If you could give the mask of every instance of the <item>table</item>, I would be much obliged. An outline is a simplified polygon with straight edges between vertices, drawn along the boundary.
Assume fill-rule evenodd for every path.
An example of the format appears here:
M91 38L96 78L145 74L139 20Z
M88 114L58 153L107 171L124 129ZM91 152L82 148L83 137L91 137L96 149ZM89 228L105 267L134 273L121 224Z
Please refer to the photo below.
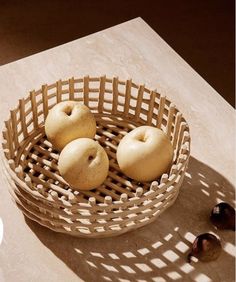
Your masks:
M7 190L8 185L3 173L0 177L0 224L3 223L4 236L0 246L0 281L51 281L71 281L198 281L234 281L234 262L235 258L234 231L216 231L209 221L209 214L214 204L220 201L226 201L234 205L235 191L234 185L235 179L235 110L164 41L140 17L135 19L94 34L0 67L0 112L1 128L8 116L9 110L15 106L19 98L25 96L29 90L38 89L43 83L51 83L61 78L78 77L88 74L94 76L105 74L109 76L118 76L122 79L132 78L134 82L141 83L168 96L184 115L190 126L192 142L189 168L179 196L174 205L162 214L155 222L136 231L112 238L100 239L80 239L52 232L25 218L12 201ZM197 235L205 232L212 232L220 237L223 245L223 252L217 261L206 263L197 262L190 265L185 260L190 249L191 243Z

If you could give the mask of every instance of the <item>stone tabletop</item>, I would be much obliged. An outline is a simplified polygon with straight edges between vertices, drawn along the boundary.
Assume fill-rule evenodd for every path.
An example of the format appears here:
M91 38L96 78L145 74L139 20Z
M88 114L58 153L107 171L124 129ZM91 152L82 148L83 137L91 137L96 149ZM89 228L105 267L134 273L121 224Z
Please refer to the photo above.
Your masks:
M234 281L234 269L235 251L234 232L217 230L209 223L209 214L215 203L226 201L235 206L235 189L235 110L162 39L140 17L105 30L23 59L0 67L0 115L1 129L4 121L8 118L9 110L15 106L19 98L24 97L30 90L39 88L42 84L51 83L57 80L87 75L96 76L100 75L117 76L124 80L131 78L138 84L145 83L148 88L156 89L170 99L184 115L190 127L192 140L190 161L185 180L175 204L162 214L155 222L135 231L114 238L98 239L82 239L55 233L25 218L12 201L8 192L8 184L2 172L0 176L0 232L3 226L3 239L0 234L0 281L12 282L45 281L56 282L93 281L215 281ZM186 258L195 236L207 232L211 232L221 237L223 252L218 260L210 263L187 263Z

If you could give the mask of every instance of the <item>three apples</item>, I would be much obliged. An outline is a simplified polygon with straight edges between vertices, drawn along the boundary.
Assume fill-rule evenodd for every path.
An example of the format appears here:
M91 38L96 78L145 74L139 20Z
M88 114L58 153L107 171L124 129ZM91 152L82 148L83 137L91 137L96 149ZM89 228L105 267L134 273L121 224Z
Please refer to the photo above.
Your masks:
M45 122L45 132L48 139L52 144L53 148L61 152L59 157L58 168L61 175L74 189L83 190L91 190L101 185L105 180L108 174L109 168L109 162L108 157L104 149L98 142L93 140L96 133L96 122L94 117L87 106L75 101L63 101L54 106L49 112ZM169 169L173 156L173 148L171 143L163 131L151 126L140 126L125 135L120 142L117 149L117 161L122 172L131 178L140 182L145 181L151 181L159 177Z

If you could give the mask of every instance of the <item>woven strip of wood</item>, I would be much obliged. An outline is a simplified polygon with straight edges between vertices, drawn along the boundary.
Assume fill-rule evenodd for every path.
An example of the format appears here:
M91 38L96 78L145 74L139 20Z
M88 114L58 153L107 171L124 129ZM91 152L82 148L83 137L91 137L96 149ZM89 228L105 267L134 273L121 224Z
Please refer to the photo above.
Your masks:
M82 237L99 237L114 236L137 228L151 222L174 202L177 196L184 177L190 153L190 139L189 128L184 118L172 102L155 91L151 91L143 85L137 85L130 80L121 81L116 77L110 79L105 76L99 77L92 77L86 76L78 79L60 80L50 85L43 85L40 90L30 92L29 96L24 99L20 99L17 107L10 111L10 118L5 123L5 127L3 131L3 157L7 178L10 184L10 192L17 205L27 217L55 231ZM59 154L52 147L45 135L44 122L49 110L56 104L66 100L73 100L81 102L88 106L95 116L97 124L97 132L95 138L105 149L109 157L109 174L102 186L90 191L75 191L63 180L58 171L57 165ZM116 158L116 149L123 136L133 129L142 125L150 125L161 129L167 134L174 148L174 158L170 171L154 181L143 183L139 183L126 177L120 170Z

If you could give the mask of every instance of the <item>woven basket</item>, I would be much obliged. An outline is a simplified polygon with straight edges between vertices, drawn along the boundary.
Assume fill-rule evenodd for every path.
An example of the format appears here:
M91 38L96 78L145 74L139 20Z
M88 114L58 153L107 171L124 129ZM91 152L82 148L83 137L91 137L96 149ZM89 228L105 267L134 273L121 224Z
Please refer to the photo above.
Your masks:
M87 77L59 81L50 85L43 85L41 89L36 91L31 91L28 97L19 100L19 105L15 109L10 111L10 118L5 123L5 127L3 131L3 157L7 178L10 184L10 192L17 205L27 217L55 231L82 237L102 237L118 235L145 225L153 221L166 209L174 203L179 192L187 165L190 152L190 138L188 125L182 115L170 101L155 91L151 91L143 85L138 85L129 80L121 82L118 78L94 77ZM58 172L57 165L59 154L52 147L45 135L44 122L50 108L63 100L73 100L81 102L88 106L95 116L97 124L97 132L95 138L105 149L109 157L109 174L103 185L91 191L75 191L65 182ZM120 170L116 160L116 148L123 136L133 129L142 125L150 125L162 129L170 139L174 149L174 158L170 171L152 182L139 183L128 178Z

